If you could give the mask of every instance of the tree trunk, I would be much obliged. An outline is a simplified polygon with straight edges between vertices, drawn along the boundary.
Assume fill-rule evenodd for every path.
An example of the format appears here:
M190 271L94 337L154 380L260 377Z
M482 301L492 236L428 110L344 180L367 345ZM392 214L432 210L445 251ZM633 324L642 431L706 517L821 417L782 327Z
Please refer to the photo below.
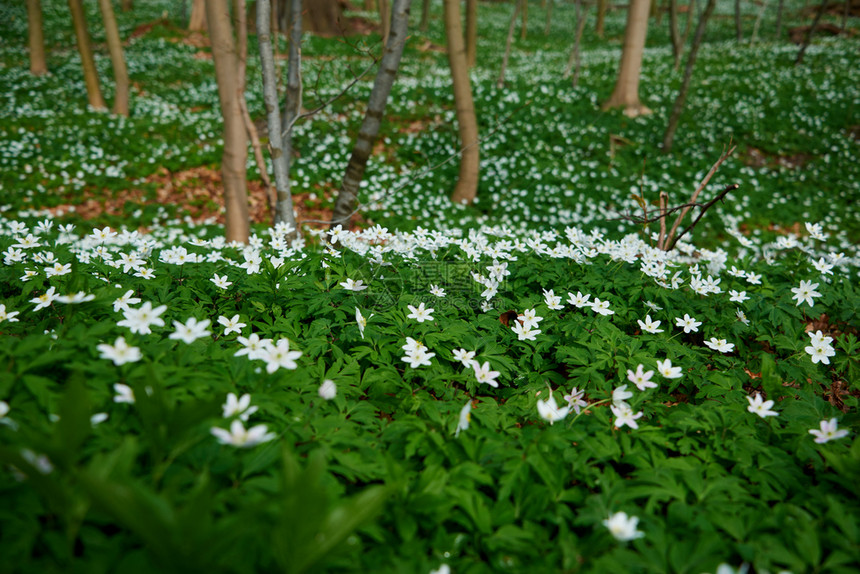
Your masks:
M823 0L821 5L811 25L807 31L803 43L798 52L794 65L797 66L801 64L806 50L811 42L814 32L817 27L820 20L823 15L827 10L829 0Z
M608 6L608 0L597 0L597 16L595 32L598 37L603 38L605 30L605 17L607 12Z
M372 11L376 8L376 4L375 0L364 0L364 10L368 11Z
M133 0L121 0L121 9L123 12L127 12L133 10Z
M778 0L777 12L776 21L776 38L778 42L781 37L782 21L784 5L784 0Z
M206 10L205 4L207 0L193 0L188 28L189 31L201 31L205 30L207 25Z
M466 49L467 63L470 69L476 65L477 38L478 1L479 0L466 0Z
M256 22L264 91L263 91L269 135L269 149L272 160L277 198L274 211L274 225L285 224L293 235L296 231L296 227L289 174L290 168L290 150L285 149L283 132L284 128L280 115L277 88L277 74L273 55L271 31L271 11L270 0L257 0L257 13ZM291 0L290 15L294 29L298 28L298 33L293 32L290 36L290 73L294 72L295 64L292 60L294 54L298 55L298 45L300 41L302 20L301 11L301 0ZM290 133L293 126L289 126L286 132Z
M479 176L479 144L477 123L472 95L469 72L466 59L460 13L459 0L444 0L444 16L448 48L448 59L451 70L455 104L462 150L458 181L451 197L452 201L458 203L471 203L476 196ZM524 7L527 2L523 0Z
M388 0L378 0L379 13L382 31L382 42L384 46L387 44L390 33L391 23L391 8Z
M88 97L89 105L95 109L103 110L108 109L100 89L98 74L95 64L89 36L87 31L82 0L68 0L78 47L80 55Z
M430 0L423 0L422 11L420 23L419 28L421 32L426 32L428 28L429 24Z
M683 47L686 46L687 40L689 36L689 32L691 27L692 17L694 12L698 11L697 0L690 0L688 7L687 16L685 23L684 31L682 36L680 44L683 52Z
M47 73L46 57L44 44L42 12L41 7L41 0L27 0L30 73L33 75L43 75Z
M290 0L287 17L287 21L291 27L288 36L288 70L287 87L282 121L283 125L282 132L288 174L292 156L292 131L293 125L300 113L302 101L301 45L303 32L302 25L303 0Z
M341 226L349 228L350 219L355 209L358 190L379 131L385 108L397 73L407 37L411 0L394 0L392 25L389 40L386 45L369 99L367 110L348 164L337 198L330 227Z
M115 82L115 97L113 109L114 114L129 116L129 78L118 29L112 5L110 0L99 0L99 7L101 11L105 30L106 39L110 55Z
M320 35L341 35L343 31L340 21L342 17L342 11L341 6L338 0L313 0L304 5L304 17L303 26L306 31ZM383 1L379 0L380 12L382 12Z
M528 16L528 0L523 0L522 3L521 15L522 17L521 36L521 40L525 40L527 38Z
M567 64L563 77L568 78L573 68L572 87L577 88L581 68L580 51L581 38L585 27L587 13L583 13L582 4L582 0L576 0L576 29L573 49Z
M500 73L497 83L497 88L500 89L504 87L505 81L506 69L508 64L516 22L523 0L515 0L514 12L513 12L509 26L506 42L506 46L501 66Z
M226 0L205 0L206 22L209 32L220 103L224 124L224 146L221 166L226 214L225 231L227 241L235 241L247 243L249 239L249 223L246 172L247 150L247 138L236 87L239 83L238 73L239 67L238 56L234 40L229 6Z
M741 15L741 4L740 0L735 0L734 5L734 17L736 32L736 39L738 43L741 43L743 38L743 32Z
M683 48L681 41L678 19L678 10L677 8L678 0L670 0L669 9L670 21L670 35L674 64L674 70L678 69Z
M554 4L554 0L551 0L546 7L546 16L544 34L548 36L550 32L552 15L553 8Z
M767 0L762 0L752 33L750 41L750 46L754 45L757 40L759 30L763 15L767 7Z
M609 99L603 106L604 110L617 107L623 107L625 115L632 117L650 113L650 110L641 103L638 92L642 60L647 31L650 0L630 0L618 78L613 93Z
M680 89L672 110L664 137L662 147L664 153L669 153L672 147L675 134L689 88L698 51L703 40L708 19L709 19L715 8L716 0L708 0L706 7L698 23L686 64L684 75Z

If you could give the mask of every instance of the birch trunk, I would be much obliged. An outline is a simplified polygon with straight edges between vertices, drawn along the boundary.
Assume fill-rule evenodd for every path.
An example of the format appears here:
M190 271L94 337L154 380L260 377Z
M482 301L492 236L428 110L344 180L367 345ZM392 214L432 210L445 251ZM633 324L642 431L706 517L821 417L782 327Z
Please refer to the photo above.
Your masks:
M30 71L31 75L43 75L47 73L46 57L44 43L42 10L41 9L41 0L27 0L28 22L28 39L29 49Z
M67 0L70 9L78 48L80 55L87 92L89 105L95 109L103 110L108 109L101 92L97 70L95 64L89 36L87 31L82 0Z
M389 39L386 45L369 99L367 110L349 161L337 198L330 227L341 226L348 228L356 204L359 187L380 128L385 109L399 66L407 38L411 0L394 0L392 22Z
M99 0L99 7L102 15L109 52L115 81L115 98L113 108L114 114L129 116L129 78L121 41L112 5L110 0Z

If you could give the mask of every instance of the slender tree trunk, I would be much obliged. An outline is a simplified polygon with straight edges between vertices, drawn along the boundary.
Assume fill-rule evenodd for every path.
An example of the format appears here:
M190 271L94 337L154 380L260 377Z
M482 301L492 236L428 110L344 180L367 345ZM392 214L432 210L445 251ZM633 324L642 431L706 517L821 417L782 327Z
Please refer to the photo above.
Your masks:
M189 31L202 31L206 29L207 22L206 11L206 5L207 0L193 0L188 28Z
M27 0L28 20L29 53L30 63L30 73L37 76L46 74L47 70L43 31L43 23L41 5L41 0Z
M630 0L618 78L613 93L609 99L603 106L604 110L616 107L623 107L625 115L632 117L650 113L650 110L641 103L638 92L642 61L647 31L650 0Z
M597 0L597 18L595 32L598 37L603 38L605 31L605 17L607 12L608 6L608 0Z
M349 228L350 219L354 211L359 187L380 128L386 105L397 73L407 37L411 0L394 0L391 33L383 55L369 99L366 114L351 154L337 198L330 227L341 226Z
M458 203L471 203L476 196L479 177L479 143L477 122L475 113L468 68L466 61L460 13L459 0L444 0L444 16L448 48L448 57L451 70L455 104L462 150L458 181L451 197L452 201Z
M715 7L716 0L709 0L697 25L691 49L688 55L681 87L674 104L664 136L662 145L664 153L670 153L673 143L674 137L683 108L689 88L698 51L703 40L707 23Z
M95 109L103 110L108 108L102 95L89 36L87 31L82 0L68 0L77 42L78 49L80 54L84 77L88 95L89 105Z
M844 5L841 23L841 27L840 28L843 33L846 29L851 6L851 0L844 0Z
M504 87L505 81L506 70L508 63L517 19L523 0L515 0L514 9L509 26L508 34L506 40L506 46L501 66L500 73L497 83L497 88L500 89Z
M778 0L777 12L776 21L776 38L778 42L781 38L782 22L784 6L784 0Z
M238 56L233 35L229 6L227 0L206 0L206 23L209 31L221 109L224 123L224 145L221 168L226 215L225 220L225 232L227 241L235 241L247 243L249 238L249 222L246 173L247 149L247 137L236 88L239 83L238 72L239 67Z
M375 0L364 0L364 9L367 11L371 11L375 9L376 8L376 4Z
M528 16L528 6L529 0L522 0L522 6L521 13L522 19L521 36L521 40L525 40L527 38Z
M476 65L477 38L478 2L479 0L466 0L466 49L467 63L470 69Z
M425 32L427 31L429 24L430 0L423 0L422 11L420 23L419 27L420 31Z
M127 12L133 10L133 0L121 0L121 9L123 12Z
M691 27L692 17L694 13L698 11L697 0L690 0L688 7L687 17L685 23L684 30L680 45L683 53L683 49L686 45L689 34Z
M577 88L581 68L580 51L581 39L587 19L587 12L584 12L582 5L582 0L576 0L575 6L576 8L576 29L573 49L569 58L563 77L568 78L573 68L572 87Z
M113 109L115 114L129 116L129 78L118 29L112 5L110 0L99 0L99 6L102 14L106 38L111 60L115 83L115 97Z
M829 0L823 0L821 5L814 19L812 24L807 31L802 45L799 50L794 64L797 66L801 64L805 53L812 39L814 32L817 27L822 16L827 10Z
M292 155L292 132L293 125L300 112L302 101L301 43L303 33L302 24L303 0L290 0L288 19L290 26L288 38L288 72L286 96L283 114L283 123L282 134L288 171L291 163Z
M378 0L379 11L382 30L382 41L383 45L387 45L388 39L390 34L391 22L391 7L388 0Z
M674 64L674 70L678 69L683 48L681 41L678 19L678 0L670 0L669 9L670 21L670 35Z
M738 43L741 43L743 39L742 16L741 9L741 0L734 0L734 17L736 32L736 39Z
M550 32L551 24L552 13L554 4L554 0L550 0L546 7L546 18L545 25L544 34L548 36Z
M658 8L656 12L656 21L658 28L662 23L662 19L665 11L662 7L658 5ZM655 4L659 4L659 2L655 2Z
M750 46L754 45L757 40L759 30L763 15L767 7L767 0L762 0L757 17L755 21L750 41Z

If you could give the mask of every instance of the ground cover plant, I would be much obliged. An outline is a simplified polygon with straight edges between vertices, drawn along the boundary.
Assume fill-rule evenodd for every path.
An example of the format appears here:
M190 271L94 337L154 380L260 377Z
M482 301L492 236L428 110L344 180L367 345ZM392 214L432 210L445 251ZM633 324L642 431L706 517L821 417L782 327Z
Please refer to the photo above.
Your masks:
M614 44L586 35L583 75L576 90L560 77L569 46L571 7L559 3L548 39L537 23L514 53L505 90L495 87L498 41L506 32L509 4L485 4L487 33L474 79L487 161L476 206L447 204L457 169L448 164L417 176L456 152L454 117L438 21L410 44L387 113L391 119L363 190L364 229L323 231L310 225L292 242L284 229L258 225L248 245L225 242L220 226L185 217L194 210L160 204L158 173L215 166L220 156L217 93L205 46L188 45L172 4L152 2L121 18L132 76L139 84L128 120L86 110L75 53L55 48L49 76L34 80L26 73L19 20L5 18L2 47L2 180L0 191L0 548L11 571L149 572L153 571L604 572L704 572L751 567L758 572L854 572L860 562L860 508L854 490L860 472L858 326L858 143L853 137L859 88L857 40L829 38L810 47L807 68L789 66L796 47L783 41L738 47L730 21L718 18L701 56L701 78L677 138L675 155L659 155L656 145L679 80L663 30L652 29L642 93L655 114L633 120L595 110L611 88L624 14L611 12L606 28ZM298 128L294 177L300 200L324 208L349 156L350 131L360 123L369 86L360 82L353 92ZM665 188L681 204L730 140L741 146L718 170L707 194L738 184L672 252L656 249L657 224L645 228L619 216L639 212ZM310 63L323 53L309 98L333 96L375 39L309 39L304 47ZM58 45L71 46L60 3L46 2L46 29ZM248 103L261 115L260 87L249 81Z

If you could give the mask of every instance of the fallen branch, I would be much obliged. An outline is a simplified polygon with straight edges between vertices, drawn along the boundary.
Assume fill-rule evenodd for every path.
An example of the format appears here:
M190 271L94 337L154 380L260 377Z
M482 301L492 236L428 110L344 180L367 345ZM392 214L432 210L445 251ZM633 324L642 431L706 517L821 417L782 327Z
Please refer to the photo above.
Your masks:
M691 225L684 229L664 250L667 251L671 251L680 239L695 227L708 209L713 206L716 202L722 200L729 192L739 188L739 184L730 184L721 192L710 201L703 205L700 212Z

